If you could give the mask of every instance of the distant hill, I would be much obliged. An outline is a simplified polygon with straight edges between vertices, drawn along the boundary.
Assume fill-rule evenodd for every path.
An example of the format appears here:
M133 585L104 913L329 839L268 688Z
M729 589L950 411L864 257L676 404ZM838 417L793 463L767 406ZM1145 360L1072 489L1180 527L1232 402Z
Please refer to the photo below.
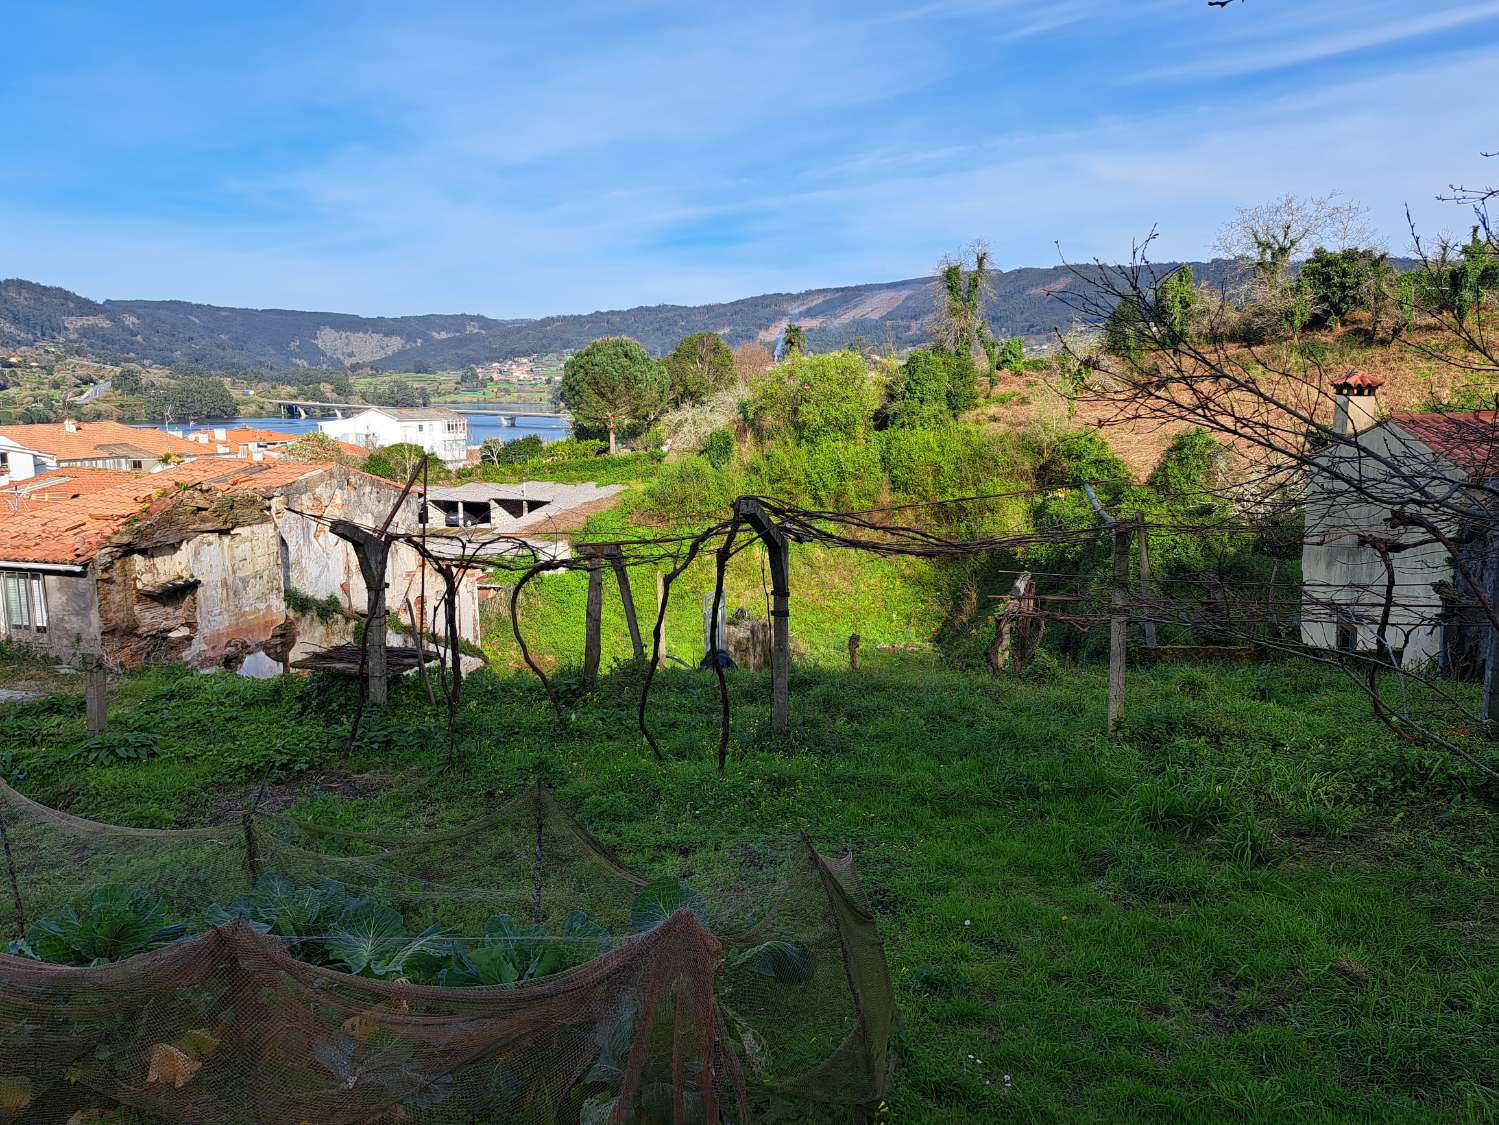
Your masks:
M189 363L227 372L308 366L326 368L365 366L388 370L447 369L518 356L574 350L603 335L628 335L659 355L669 350L684 334L717 331L732 344L756 340L772 345L790 319L805 325L813 349L824 350L858 340L904 348L925 342L935 305L931 277L789 293L769 294L703 306L662 305L533 319L503 320L480 315L444 314L375 318L336 313L229 308L176 301L90 300L64 289L17 279L0 281L0 346L59 342L96 356L171 364ZM1076 314L1054 295L1079 282L1066 267L1016 269L995 274L986 312L996 336L1044 337L1073 326ZM1222 286L1235 267L1222 261L1191 263L1199 280Z

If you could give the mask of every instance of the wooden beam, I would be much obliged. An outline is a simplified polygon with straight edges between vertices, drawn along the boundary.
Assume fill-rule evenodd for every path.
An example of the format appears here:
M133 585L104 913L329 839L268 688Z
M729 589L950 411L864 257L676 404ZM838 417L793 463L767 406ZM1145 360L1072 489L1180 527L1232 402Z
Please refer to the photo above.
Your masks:
M609 561L615 575L631 640L633 656L641 660L645 654L634 603L627 568L616 544L609 556Z

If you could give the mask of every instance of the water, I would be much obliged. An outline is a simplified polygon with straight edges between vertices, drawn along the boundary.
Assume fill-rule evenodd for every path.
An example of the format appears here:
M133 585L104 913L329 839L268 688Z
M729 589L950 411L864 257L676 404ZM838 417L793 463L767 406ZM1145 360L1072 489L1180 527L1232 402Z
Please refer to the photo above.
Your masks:
M469 444L476 446L491 436L507 442L534 434L549 443L569 436L570 428L567 420L523 417L516 419L514 425L505 425L499 416L472 414L459 410L469 421ZM302 419L273 416L269 417L244 417L225 419L205 419L186 428L179 424L157 427L178 434L185 428L191 430L217 428L250 428L297 434L303 434L318 431L318 419Z

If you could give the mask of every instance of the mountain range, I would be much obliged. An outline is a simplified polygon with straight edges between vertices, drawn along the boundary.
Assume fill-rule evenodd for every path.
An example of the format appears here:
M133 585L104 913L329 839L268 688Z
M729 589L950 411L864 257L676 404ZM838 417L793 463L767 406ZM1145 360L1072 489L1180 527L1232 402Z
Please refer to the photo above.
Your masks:
M436 314L378 318L339 313L222 307L178 301L91 300L68 290L19 279L0 281L0 345L58 343L103 359L189 365L225 372L284 369L301 366L328 368L368 367L386 370L444 370L526 355L572 351L601 336L624 335L637 339L654 354L663 354L689 333L713 330L733 344L756 340L772 346L790 320L804 325L814 351L860 341L905 348L926 342L936 303L932 277L775 294L699 306L660 305L531 319L498 319L482 315ZM1040 339L1076 325L1078 316L1059 295L1081 283L1069 267L1019 268L993 273L985 310L995 336ZM1237 268L1227 260L1191 264L1199 281L1225 285ZM1160 263L1153 268L1164 273L1177 263ZM1084 267L1084 277L1099 267Z

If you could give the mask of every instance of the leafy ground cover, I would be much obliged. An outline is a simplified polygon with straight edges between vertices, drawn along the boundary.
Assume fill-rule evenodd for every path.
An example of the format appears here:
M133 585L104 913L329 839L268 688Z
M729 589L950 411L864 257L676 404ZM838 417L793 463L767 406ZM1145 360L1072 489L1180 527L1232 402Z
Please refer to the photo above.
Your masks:
M597 836L642 870L697 880L738 850L807 832L826 850L850 846L880 914L903 1020L899 1069L884 1119L897 1123L1023 1120L1490 1120L1499 1109L1492 1059L1499 1056L1499 889L1494 798L1443 756L1402 745L1371 720L1358 693L1322 669L1292 664L1140 669L1131 675L1129 725L1116 740L1105 734L1101 669L1050 665L1018 684L936 669L798 670L793 678L793 736L781 746L767 736L764 678L734 673L735 715L729 771L720 778L709 761L717 691L711 677L668 670L652 709L670 761L654 765L634 729L636 666L621 663L589 693L562 672L566 718L559 724L533 681L481 672L466 682L462 763L446 767L446 737L417 687L403 684L346 761L337 753L347 708L346 687L306 679L261 682L148 668L117 683L112 725L132 752L115 756L84 738L82 700L69 692L0 709L0 767L24 793L84 815L151 827L233 820L265 775L271 800L320 825L390 831L459 823L542 775Z

